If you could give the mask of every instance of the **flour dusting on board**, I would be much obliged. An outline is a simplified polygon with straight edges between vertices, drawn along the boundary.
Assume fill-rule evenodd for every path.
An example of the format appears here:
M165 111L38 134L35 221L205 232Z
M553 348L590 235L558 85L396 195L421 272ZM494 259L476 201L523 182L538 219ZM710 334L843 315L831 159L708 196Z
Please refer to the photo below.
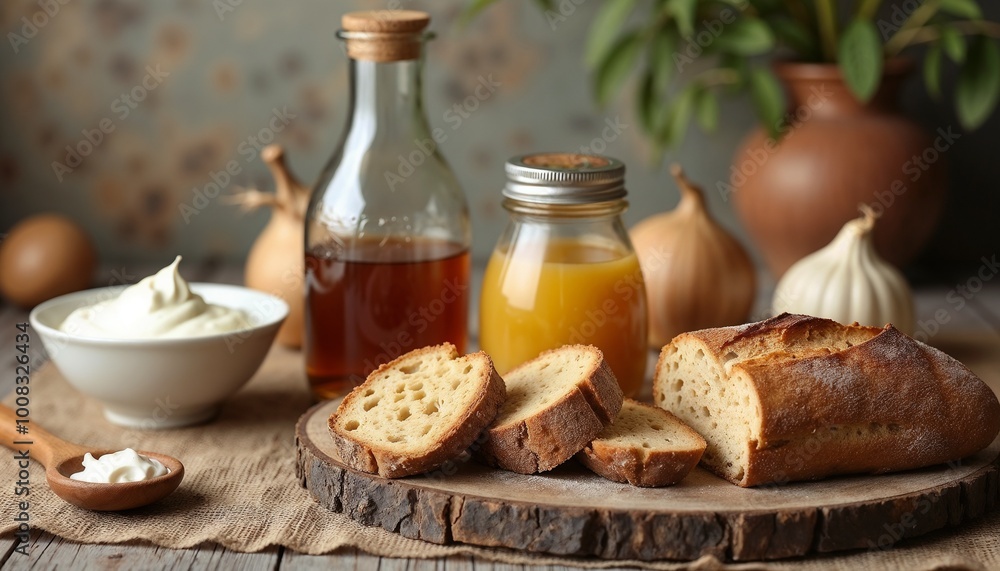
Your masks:
M498 484L524 486L542 494L548 491L561 494L570 493L590 497L600 497L636 490L631 486L610 481L585 470L581 467L573 466L563 466L556 470L538 475L525 475L501 470L497 470L489 474L489 478Z

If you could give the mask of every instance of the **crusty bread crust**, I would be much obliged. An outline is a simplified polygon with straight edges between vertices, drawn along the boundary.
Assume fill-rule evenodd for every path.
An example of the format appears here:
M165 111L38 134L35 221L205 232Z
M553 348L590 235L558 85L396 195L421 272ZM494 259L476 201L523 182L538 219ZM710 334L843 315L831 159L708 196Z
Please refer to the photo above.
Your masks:
M635 405L645 407L662 414L664 423L670 426L671 430L683 432L687 437L700 442L700 446L667 450L654 448L648 451L635 446L625 446L596 438L576 455L577 459L588 468L606 479L641 487L662 487L678 483L697 465L706 447L704 439L696 432L666 410L632 400Z
M343 462L349 467L362 472L375 473L384 478L397 478L431 471L466 451L496 416L505 398L506 393L503 381L494 368L490 357L482 351L460 357L455 347L449 343L421 348L407 353L388 363L382 365L361 384L350 392L328 421L331 436ZM355 400L363 398L364 391L378 379L381 373L422 355L428 355L447 350L450 359L484 360L486 365L478 378L469 378L463 382L478 382L477 396L474 402L450 427L443 437L417 455L402 455L390 449L368 445L354 440L338 421L338 414L351 409Z
M584 350L598 353L595 365L573 388L536 414L521 420L487 429L482 447L474 454L489 465L524 474L532 474L550 470L571 458L598 435L617 416L623 401L622 390L599 349L592 346L573 346L573 350ZM564 347L543 352L538 358L551 353L570 349ZM512 370L508 376L523 367L531 366L532 360Z
M733 363L728 376L742 375L749 383L759 405L759 415L750 420L756 439L748 442L748 461L740 480L711 463L705 466L743 487L854 473L881 473L916 468L960 459L987 447L1000 431L1000 403L992 390L964 365L940 351L908 337L889 325L882 329L853 325L845 326L830 320L798 315L785 314L748 326L717 328L681 334L663 348L654 377L654 400L667 405L671 376L668 354L680 344L695 344L721 368L729 356L763 350L763 356ZM802 340L819 336L865 339L843 349L800 349ZM735 411L731 413L753 415L753 411Z

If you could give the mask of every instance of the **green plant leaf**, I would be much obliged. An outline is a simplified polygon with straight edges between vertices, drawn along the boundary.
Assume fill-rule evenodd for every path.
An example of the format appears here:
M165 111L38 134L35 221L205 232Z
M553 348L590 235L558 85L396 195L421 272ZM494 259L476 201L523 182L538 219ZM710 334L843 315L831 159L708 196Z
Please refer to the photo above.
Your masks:
M878 10L882 0L858 0L854 3L856 7L855 12L855 17L861 19L870 19L875 15Z
M614 44L615 37L618 35L633 9L635 5L635 0L606 0L595 15L588 34L584 58L585 63L592 69L596 68Z
M598 103L603 105L610 101L630 73L640 53L642 45L640 35L633 31L619 38L600 63L595 78L595 91Z
M637 92L637 99L636 103L638 116L643 130L648 134L655 134L657 125L657 117L659 108L657 95L656 80L653 70L647 70L642 79L639 90Z
M846 28L840 40L838 50L838 59L845 81L852 92L860 101L867 102L875 93L880 83L884 59L879 33L873 21L861 20L854 20Z
M975 0L940 0L939 3L941 11L957 16L972 19L982 19L982 12Z
M719 54L718 64L714 67L721 73L732 79L732 81L727 81L715 88L721 93L727 96L745 97L749 88L749 81L750 73L753 68L749 58L727 53Z
M940 97L940 80L942 57L942 53L941 46L936 43L929 48L924 60L923 74L925 85L931 97L937 101Z
M779 123L785 110L785 103L783 90L771 71L763 68L754 68L749 73L749 85L751 98L760 121L772 137L777 138L781 136Z
M721 33L715 40L712 47L719 51L724 51L744 56L760 55L772 49L774 45L774 36L768 26L762 20L742 18L723 28Z
M694 29L698 0L668 0L668 5L675 18L678 28L682 37L687 38L694 34Z
M671 103L663 125L660 131L659 141L663 147L671 147L680 143L686 134L692 114L692 108L697 88L694 84L689 84L674 97Z
M695 108L695 115L700 126L707 132L714 132L718 125L720 113L720 109L718 99L715 93L709 89L703 88L697 93Z
M940 41L944 51L950 58L957 63L961 63L964 59L966 54L966 44L963 35L952 26L942 25L940 28Z
M795 19L782 15L776 15L767 19L778 41L783 42L798 53L800 57L806 60L818 59L819 55L816 39L812 32Z
M673 60L673 56L677 49L678 39L677 32L671 28L662 28L653 38L649 45L649 64L655 76L657 89L665 92L673 76L676 66Z
M976 36L969 44L965 62L960 72L956 88L956 104L959 120L966 129L974 129L982 124L989 116L995 107L1000 96L1000 51L997 46L990 38L983 36Z

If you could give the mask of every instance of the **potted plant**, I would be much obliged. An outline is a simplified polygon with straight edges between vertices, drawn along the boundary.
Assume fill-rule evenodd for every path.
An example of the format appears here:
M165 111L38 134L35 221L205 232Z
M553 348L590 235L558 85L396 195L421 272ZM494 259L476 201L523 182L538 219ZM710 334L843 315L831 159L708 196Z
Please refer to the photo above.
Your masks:
M973 130L988 118L1000 95L1000 52L993 38L1000 37L1000 24L985 20L976 0L856 0L848 3L831 0L605 0L595 14L583 58L592 71L596 100L606 104L637 68L640 76L635 95L636 114L647 136L662 150L680 144L691 122L710 132L720 121L720 96L748 93L762 127L747 138L737 152L727 182L721 179L716 187L727 198L732 197L739 215L773 272L779 276L791 263L828 243L845 221L855 216L859 202L870 203L882 216L875 239L877 248L888 260L901 265L913 257L931 234L945 198L944 150L953 142L955 125L943 125L931 135L898 113L895 96L903 79L918 65L909 48L926 44L921 66L927 89L935 97L941 97L941 69L949 60L960 67L953 100L962 127ZM567 1L540 0L549 21L564 19ZM473 14L492 2L477 0L466 13Z

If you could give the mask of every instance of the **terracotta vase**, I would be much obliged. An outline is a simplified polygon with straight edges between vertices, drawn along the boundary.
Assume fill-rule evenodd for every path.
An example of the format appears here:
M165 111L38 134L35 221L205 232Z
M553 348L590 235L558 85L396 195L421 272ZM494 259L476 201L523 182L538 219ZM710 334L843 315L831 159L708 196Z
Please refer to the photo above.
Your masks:
M954 141L954 132L945 126L932 135L899 113L896 101L900 85L912 66L907 61L888 61L879 90L869 103L863 105L849 92L836 65L784 63L776 64L775 73L784 84L790 101L784 138L775 144L761 128L749 135L736 154L731 169L731 191L739 217L776 278L781 276L794 262L828 244L846 221L857 217L859 203L869 203L881 217L873 238L880 255L899 267L914 259L929 238L939 218L946 193L946 169L943 155Z

